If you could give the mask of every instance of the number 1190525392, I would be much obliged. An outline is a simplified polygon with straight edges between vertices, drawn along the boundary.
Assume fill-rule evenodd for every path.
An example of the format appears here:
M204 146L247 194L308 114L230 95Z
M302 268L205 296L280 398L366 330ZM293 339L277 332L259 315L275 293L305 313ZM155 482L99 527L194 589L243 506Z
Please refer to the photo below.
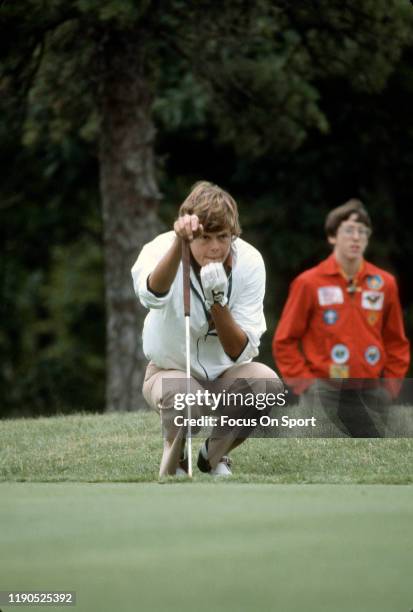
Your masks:
M10 606L15 605L19 606L26 605L36 606L37 605L51 605L55 606L72 605L76 605L76 596L75 592L63 591L55 592L57 591L0 591L0 604Z

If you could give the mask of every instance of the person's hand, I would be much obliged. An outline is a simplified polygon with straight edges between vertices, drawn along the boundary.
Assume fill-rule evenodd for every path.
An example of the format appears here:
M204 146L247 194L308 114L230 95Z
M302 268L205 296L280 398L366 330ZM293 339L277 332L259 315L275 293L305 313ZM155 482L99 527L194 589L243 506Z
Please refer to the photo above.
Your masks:
M203 227L199 220L198 215L192 215L186 214L177 218L174 224L174 231L178 237L184 240L192 241L194 237L199 236L203 231Z
M226 296L228 287L228 279L222 263L218 262L212 262L201 268L201 281L206 301L207 308L210 309L216 302L222 306L226 306L228 300Z

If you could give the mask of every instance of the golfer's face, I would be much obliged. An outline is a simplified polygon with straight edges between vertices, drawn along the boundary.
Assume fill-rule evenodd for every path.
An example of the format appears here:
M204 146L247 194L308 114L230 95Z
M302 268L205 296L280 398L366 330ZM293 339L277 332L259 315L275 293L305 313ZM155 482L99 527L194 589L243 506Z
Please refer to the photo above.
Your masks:
M228 256L231 246L231 234L229 230L224 230L217 232L205 232L200 236L196 238L191 242L190 246L192 254L198 264L202 267L212 262L218 262L223 263Z

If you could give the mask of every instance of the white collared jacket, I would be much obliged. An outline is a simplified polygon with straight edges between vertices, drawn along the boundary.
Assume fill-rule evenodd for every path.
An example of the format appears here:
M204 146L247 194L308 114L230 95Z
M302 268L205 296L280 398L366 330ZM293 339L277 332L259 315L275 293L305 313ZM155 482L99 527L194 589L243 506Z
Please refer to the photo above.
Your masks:
M234 319L247 335L248 342L245 348L235 361L225 353L215 329L211 329L202 288L197 276L191 266L191 305L190 328L191 373L195 378L213 380L234 364L240 364L248 362L257 355L261 336L266 329L263 310L263 302L265 291L265 266L261 255L252 245L237 237L232 244L232 270L229 275L228 290L228 307ZM175 369L186 371L185 341L185 324L183 300L182 262L180 263L177 274L168 293L161 296L156 295L148 289L147 279L160 260L171 246L175 238L175 233L171 231L160 235L144 246L131 270L135 293L144 307L148 308L149 312L145 319L143 331L143 349L146 357L162 369Z

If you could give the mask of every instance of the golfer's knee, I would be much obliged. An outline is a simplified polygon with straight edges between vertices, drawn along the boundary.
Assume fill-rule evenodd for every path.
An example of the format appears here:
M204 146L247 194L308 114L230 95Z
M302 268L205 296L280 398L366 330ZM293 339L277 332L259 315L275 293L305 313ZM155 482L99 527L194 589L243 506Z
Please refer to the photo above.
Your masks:
M248 381L253 392L256 393L262 392L276 394L284 392L284 383L273 370L263 364L258 364L261 366L255 372L253 377Z
M253 367L253 377L258 378L270 380L280 380L280 379L276 372L268 366L264 364L257 362L252 362Z

